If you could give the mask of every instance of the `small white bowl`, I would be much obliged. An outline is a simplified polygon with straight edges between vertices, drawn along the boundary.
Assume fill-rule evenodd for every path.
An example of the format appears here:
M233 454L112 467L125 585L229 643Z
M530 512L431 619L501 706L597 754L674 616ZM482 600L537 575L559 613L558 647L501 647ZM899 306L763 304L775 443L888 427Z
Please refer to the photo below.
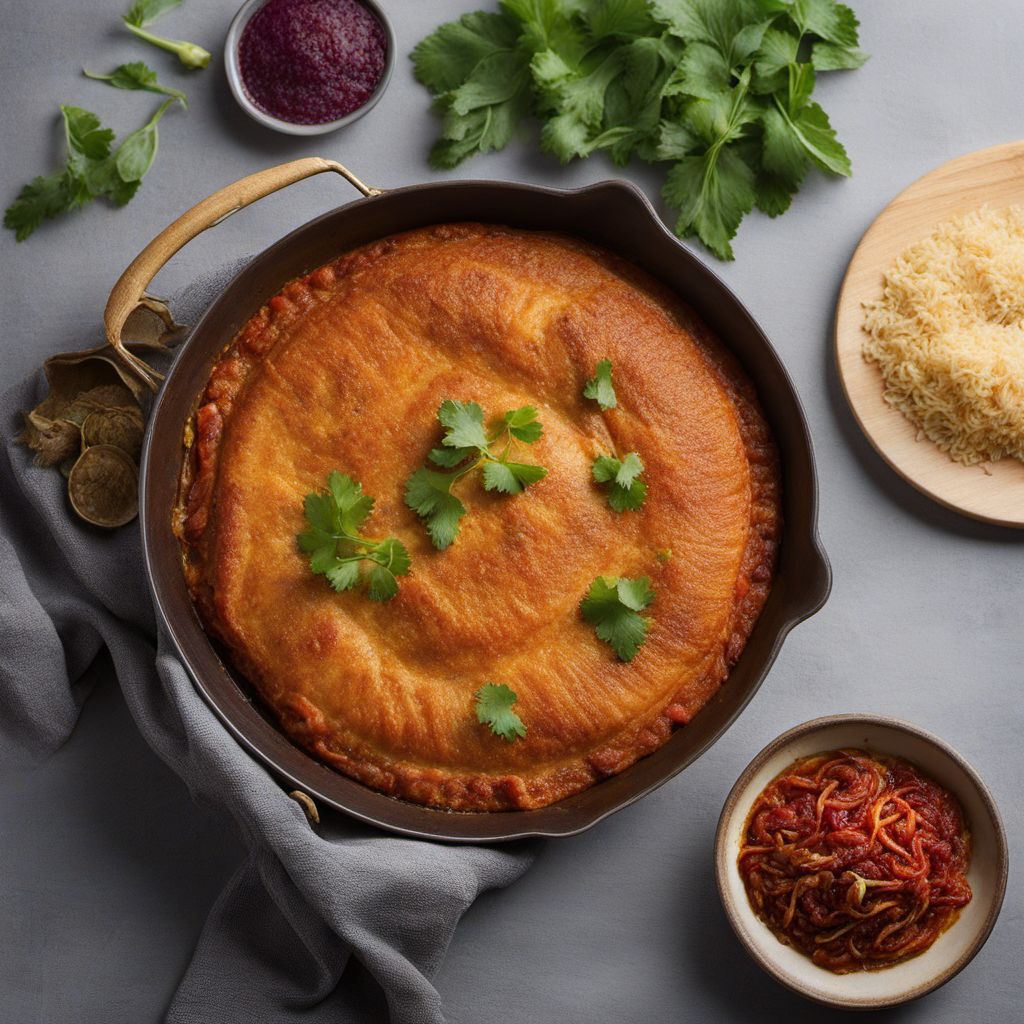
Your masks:
M382 96L390 80L395 62L396 41L392 25L376 0L357 0L379 19L386 33L387 51L384 70L375 90L366 103L343 117L333 121L314 124L298 124L277 118L261 110L250 98L244 88L239 67L238 50L242 34L249 21L269 0L247 0L238 11L230 24L224 45L224 65L231 92L241 108L256 121L265 126L287 134L303 136L326 134L350 124L371 110Z
M725 911L736 934L757 963L783 985L819 1003L843 1009L878 1009L908 1002L938 988L965 967L984 944L998 917L1006 886L1008 859L1005 831L993 799L976 773L958 753L933 735L896 719L863 715L837 715L814 720L791 729L764 748L745 769L728 796L718 824L715 849L717 883ZM747 818L755 799L775 777L798 758L845 747L861 748L906 759L945 787L960 801L973 840L968 876L974 897L955 921L924 953L891 967L839 975L817 966L804 954L781 942L752 910L736 863Z

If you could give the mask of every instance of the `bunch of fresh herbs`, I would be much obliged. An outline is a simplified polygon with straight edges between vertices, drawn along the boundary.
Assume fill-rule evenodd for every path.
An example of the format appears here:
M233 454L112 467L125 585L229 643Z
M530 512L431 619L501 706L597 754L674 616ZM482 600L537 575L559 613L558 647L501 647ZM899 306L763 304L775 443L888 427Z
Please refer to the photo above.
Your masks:
M525 116L541 119L540 146L563 162L604 150L620 167L634 158L654 163L671 162L662 196L679 213L675 231L682 237L696 235L718 258L733 259L731 242L743 217L756 206L771 217L784 213L811 166L831 175L850 175L850 161L821 107L811 99L818 73L861 67L867 56L859 49L858 21L852 9L836 0L502 0L498 12L477 11L444 25L417 46L412 55L418 79L433 92L442 117L441 137L430 154L435 167L451 168L473 154L504 148Z

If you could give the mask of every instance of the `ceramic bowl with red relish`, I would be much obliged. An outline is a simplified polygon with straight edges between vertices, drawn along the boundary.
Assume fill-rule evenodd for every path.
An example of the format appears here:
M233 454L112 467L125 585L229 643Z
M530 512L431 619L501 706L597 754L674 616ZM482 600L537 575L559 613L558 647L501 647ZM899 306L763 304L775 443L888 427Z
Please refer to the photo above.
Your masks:
M758 963L784 985L823 1004L850 1009L875 1009L909 1001L944 984L972 960L991 932L1004 896L1007 866L1006 838L998 811L984 784L964 759L935 736L893 718L845 715L815 720L790 730L759 753L736 782L723 810L716 839L716 874L723 905L736 934Z
M395 40L389 23L375 0L248 0L233 19L225 44L225 65L231 90L242 109L260 123L285 133L302 135L319 134L343 127L369 111L382 95L394 66Z

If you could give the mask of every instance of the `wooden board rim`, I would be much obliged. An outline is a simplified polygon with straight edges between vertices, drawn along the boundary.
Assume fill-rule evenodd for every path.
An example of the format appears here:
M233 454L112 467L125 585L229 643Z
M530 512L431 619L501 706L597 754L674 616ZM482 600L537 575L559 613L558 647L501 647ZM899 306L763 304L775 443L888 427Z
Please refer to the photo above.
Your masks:
M979 150L951 159L916 179L891 200L868 227L854 251L841 284L834 323L834 355L843 392L860 429L885 463L914 488L951 511L985 522L1024 530L1024 463L1012 458L970 467L953 461L926 438L918 439L915 426L882 398L882 377L877 367L863 360L862 302L880 295L882 275L901 251L951 217L989 203L998 207L1024 202L1024 141L1014 141Z

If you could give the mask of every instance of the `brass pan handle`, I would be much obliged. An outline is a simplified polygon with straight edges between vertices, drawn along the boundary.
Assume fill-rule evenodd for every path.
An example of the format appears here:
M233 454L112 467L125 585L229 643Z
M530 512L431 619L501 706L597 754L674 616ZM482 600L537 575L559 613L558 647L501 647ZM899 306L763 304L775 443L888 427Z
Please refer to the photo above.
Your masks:
M365 196L380 195L381 190L368 186L340 163L318 157L307 157L272 167L245 177L219 190L193 206L156 236L129 265L112 289L105 310L104 319L107 341L127 364L154 392L163 376L125 348L121 335L127 318L139 303L152 279L168 260L197 235L254 202L300 180L327 171L338 173Z

